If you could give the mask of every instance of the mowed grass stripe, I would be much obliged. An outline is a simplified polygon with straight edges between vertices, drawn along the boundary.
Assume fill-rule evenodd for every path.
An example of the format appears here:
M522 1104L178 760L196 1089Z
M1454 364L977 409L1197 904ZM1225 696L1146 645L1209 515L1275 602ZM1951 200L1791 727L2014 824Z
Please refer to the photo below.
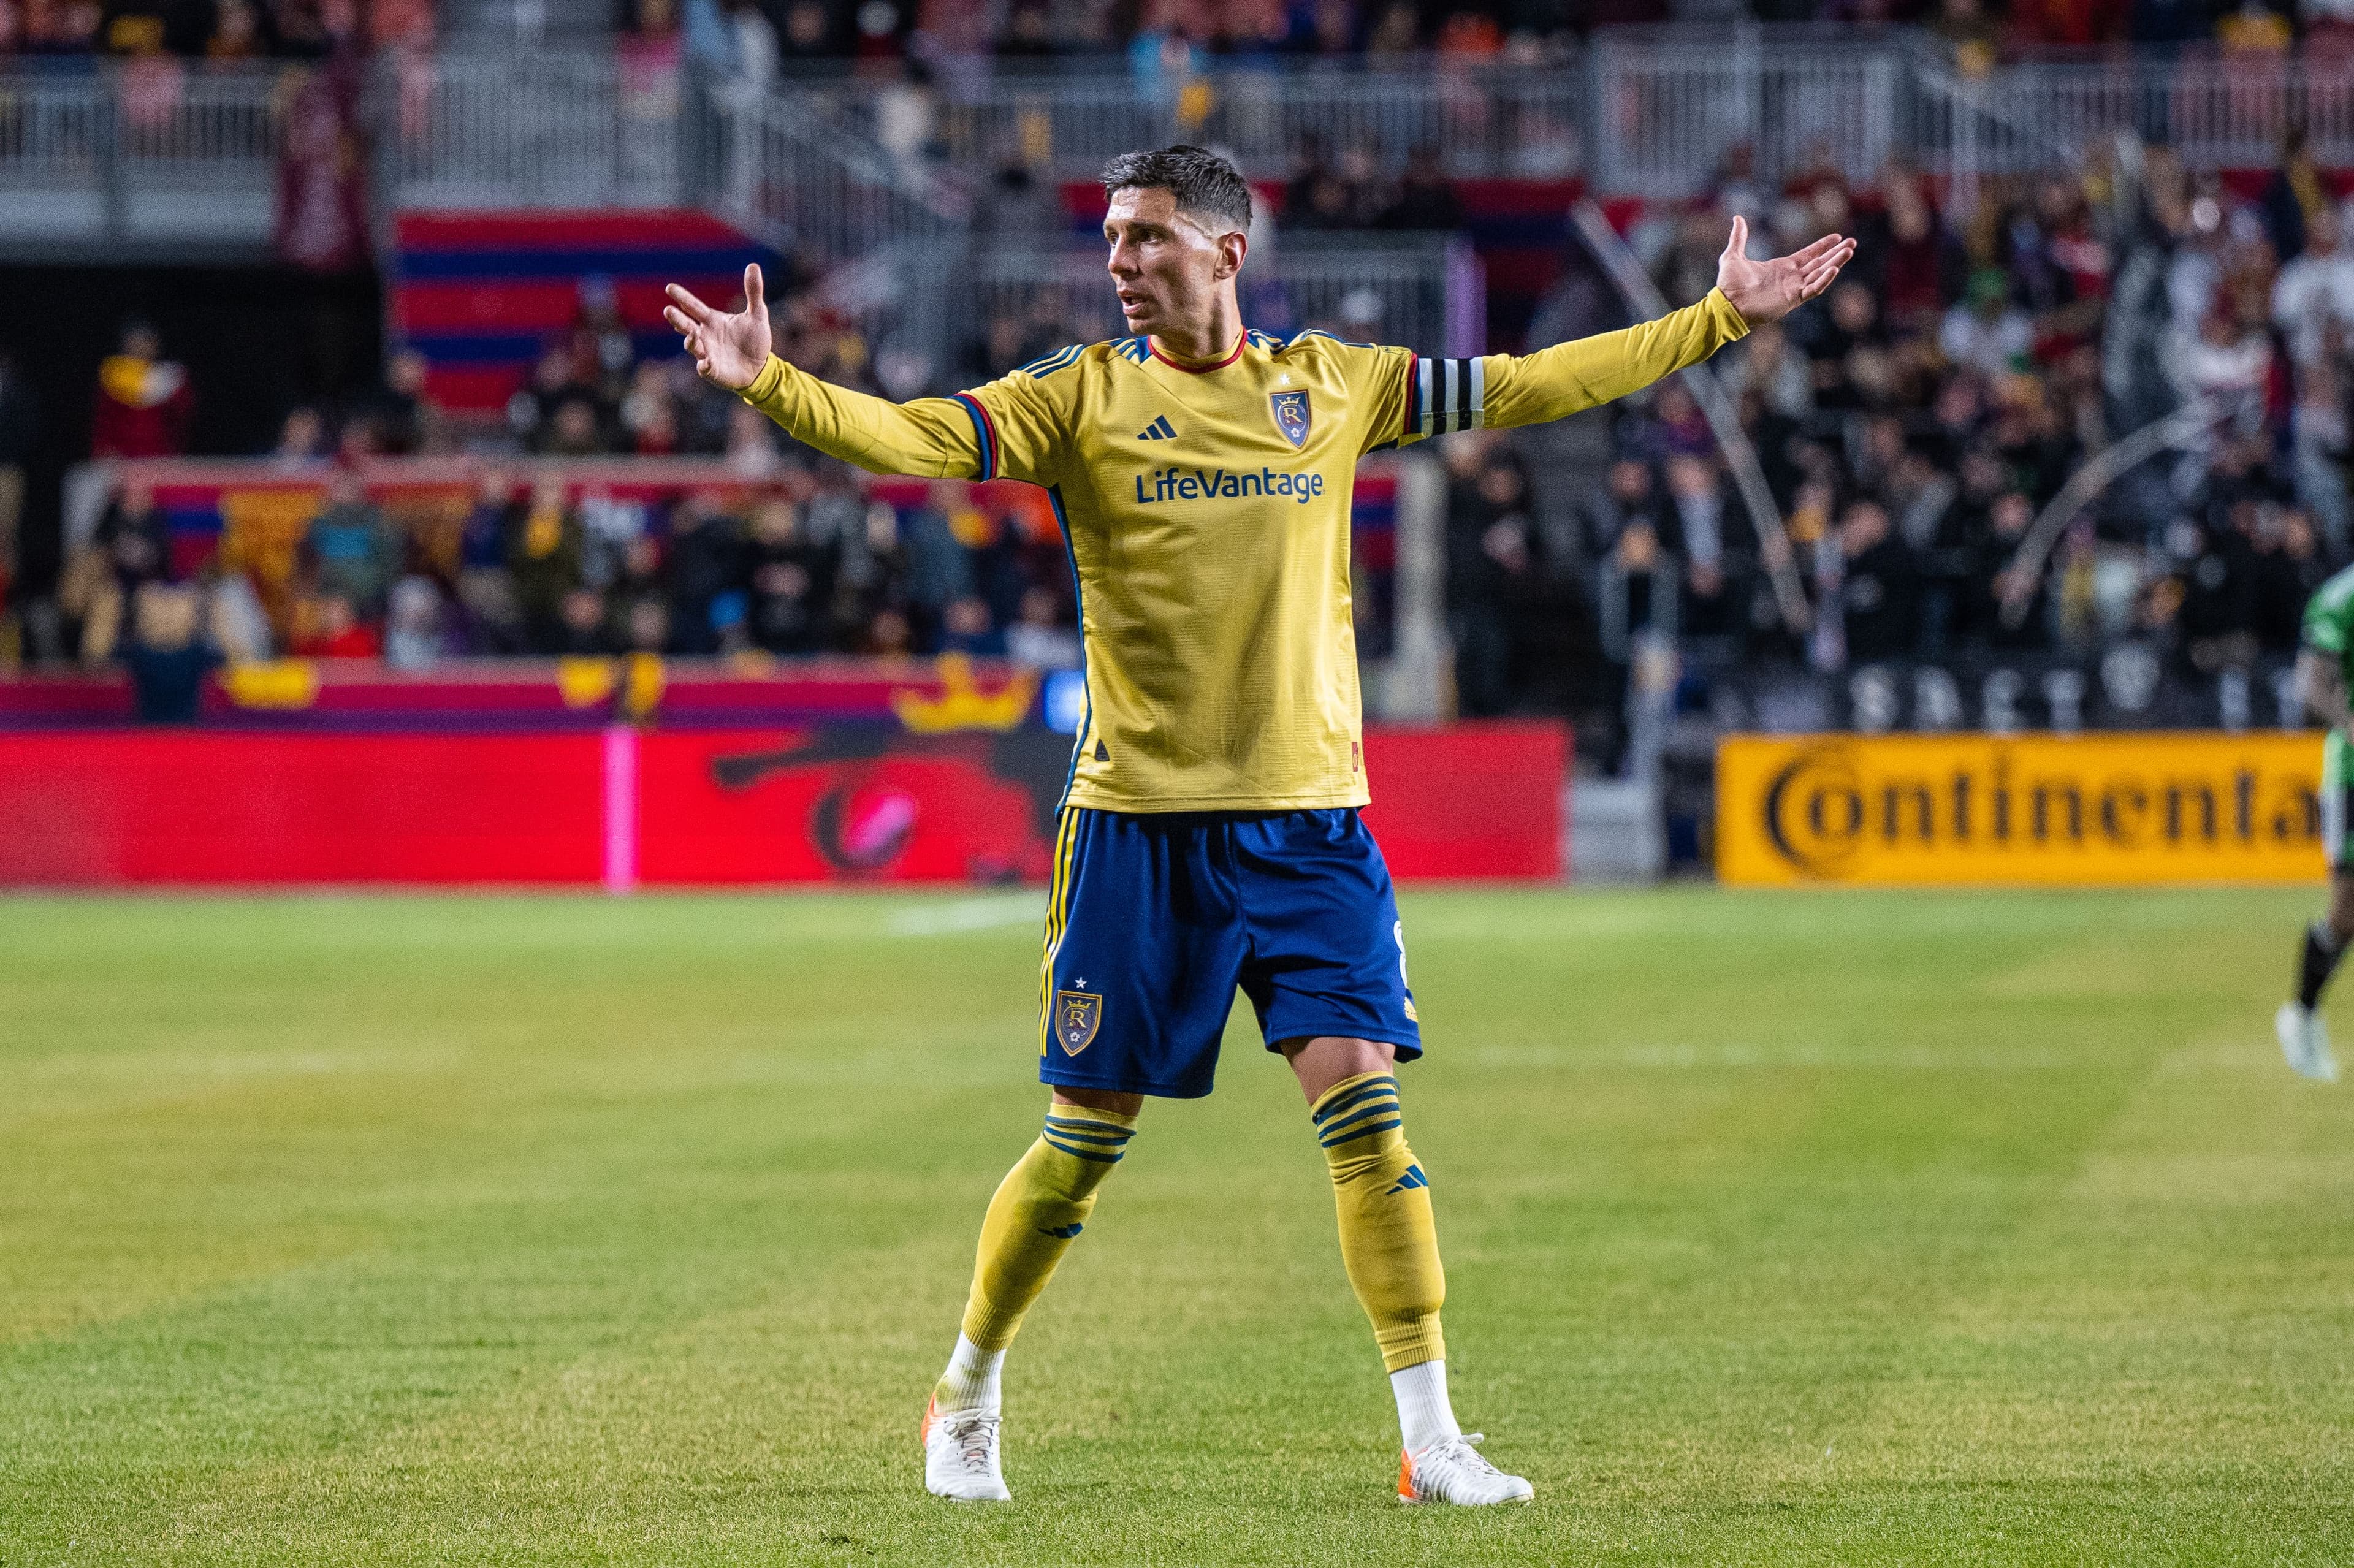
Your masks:
M1013 1509L959 1511L916 1492L912 1423L952 1330L981 1204L1034 1127L1033 931L976 927L941 901L864 897L592 900L0 901L0 1083L25 1065L39 1103L1 1105L0 1364L0 1558L7 1561L956 1563L2333 1561L2347 1556L2344 1334L2348 1104L2270 1069L2265 1028L2302 894L1731 895L1706 890L1611 896L1408 892L1407 938L1434 1054L1400 1073L1409 1133L1433 1177L1454 1290L1447 1317L1460 1411L1541 1486L1539 1506L1500 1518L1395 1510L1387 1393L1331 1245L1330 1195L1295 1087L1240 1027L1213 1101L1157 1106L1009 1369ZM141 1305L129 1256L187 1277ZM154 1097L139 1061L188 1091Z

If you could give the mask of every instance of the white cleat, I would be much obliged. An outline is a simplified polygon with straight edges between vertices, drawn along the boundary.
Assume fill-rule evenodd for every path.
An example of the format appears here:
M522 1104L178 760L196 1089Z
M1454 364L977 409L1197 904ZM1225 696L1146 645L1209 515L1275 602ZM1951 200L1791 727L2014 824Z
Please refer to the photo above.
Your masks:
M1010 1501L1011 1494L1002 1478L999 1457L1000 1414L979 1411L938 1412L936 1400L928 1405L921 1430L925 1454L926 1489L934 1495L960 1501Z
M2325 1082L2335 1082L2338 1075L2326 1023L2317 1010L2307 1009L2294 1000L2282 1004L2275 1016L2275 1033L2288 1067L2301 1075Z
M1399 1501L1405 1504L1437 1503L1474 1506L1532 1501L1534 1489L1525 1478L1503 1473L1475 1451L1482 1435L1471 1434L1435 1443L1418 1454L1402 1454L1398 1489Z

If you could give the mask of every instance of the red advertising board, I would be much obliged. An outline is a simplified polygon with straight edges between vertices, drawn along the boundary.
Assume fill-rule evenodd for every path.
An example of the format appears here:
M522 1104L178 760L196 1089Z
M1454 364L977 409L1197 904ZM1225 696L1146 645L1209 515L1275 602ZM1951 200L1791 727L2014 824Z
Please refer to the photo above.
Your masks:
M0 736L0 885L564 884L595 882L600 869L599 743L596 735L475 737L106 732Z
M692 885L1044 880L1069 740L1037 727L917 736L896 725L856 723L769 730L531 735L380 735L84 732L0 735L0 885ZM1565 731L1551 724L1502 724L1368 733L1368 767L1376 800L1366 814L1399 878L1553 877L1561 873L1560 788L1568 757Z

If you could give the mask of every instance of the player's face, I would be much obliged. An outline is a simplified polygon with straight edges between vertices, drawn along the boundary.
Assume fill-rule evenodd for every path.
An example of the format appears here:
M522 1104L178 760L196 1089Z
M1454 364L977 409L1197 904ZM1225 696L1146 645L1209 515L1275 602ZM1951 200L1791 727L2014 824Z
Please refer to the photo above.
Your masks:
M1220 283L1239 267L1239 235L1214 236L1195 220L1179 212L1173 194L1166 188L1129 188L1114 194L1103 228L1109 249L1108 264L1129 329L1139 334L1161 333L1211 318Z

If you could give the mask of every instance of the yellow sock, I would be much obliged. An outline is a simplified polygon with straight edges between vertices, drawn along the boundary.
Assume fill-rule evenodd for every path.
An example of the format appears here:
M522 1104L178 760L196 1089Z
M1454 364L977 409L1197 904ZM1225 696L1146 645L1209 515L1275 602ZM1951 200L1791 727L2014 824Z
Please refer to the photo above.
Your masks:
M1134 1117L1057 1103L1049 1109L1044 1133L1005 1177L990 1204L979 1244L975 1275L963 1321L963 1335L983 1351L1002 1351L1013 1340L1027 1310L1044 1290L1062 1255L1081 1231L1095 1204L1097 1188L1121 1157L1137 1124Z
M1428 1184L1405 1141L1395 1079L1389 1073L1369 1073L1344 1079L1319 1097L1310 1110L1334 1185L1342 1256L1351 1282L1370 1320L1389 1372L1445 1357L1439 1314L1446 1292Z

